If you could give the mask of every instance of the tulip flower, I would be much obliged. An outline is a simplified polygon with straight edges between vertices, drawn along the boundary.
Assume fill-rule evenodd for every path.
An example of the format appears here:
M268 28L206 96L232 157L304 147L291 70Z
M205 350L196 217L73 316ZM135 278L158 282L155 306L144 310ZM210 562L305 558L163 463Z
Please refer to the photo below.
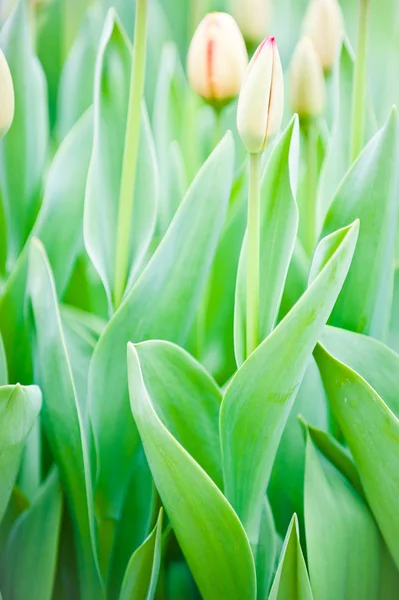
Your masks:
M320 58L324 71L330 70L333 64L337 50L343 34L344 28L344 22L341 8L337 0L310 0L303 24L303 34L307 36L311 39Z
M290 75L291 91L291 104L293 111L297 113L300 119L313 118L318 116L324 111L325 101L325 84L322 66L318 55L311 40L307 37L303 37L298 44L295 50L291 63Z
M11 75L7 61L2 51L0 49L0 139L3 138L11 126L14 115L14 89Z
M271 4L270 0L230 0L229 9L241 30L246 40L249 44L257 44L266 37L271 15Z
M222 106L238 95L248 61L247 51L243 37L233 17L227 13L213 12L204 17L194 34L189 48L187 62L187 71L190 84L194 91L214 106Z
M250 155L250 166L247 229L247 269L246 278L247 282L246 299L246 353L248 357L256 348L259 341L260 234L260 156L266 145L268 138L279 130L282 121L284 105L284 91L282 67L276 43L274 37L269 37L263 41L256 51L247 69L239 98L237 113L237 126L242 140Z

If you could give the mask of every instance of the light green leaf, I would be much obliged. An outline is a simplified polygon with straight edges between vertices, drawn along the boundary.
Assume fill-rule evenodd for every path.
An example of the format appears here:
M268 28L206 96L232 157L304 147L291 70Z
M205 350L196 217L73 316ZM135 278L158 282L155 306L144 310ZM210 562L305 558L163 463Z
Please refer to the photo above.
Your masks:
M42 400L40 389L36 386L25 387L17 384L0 387L0 507L0 523L4 515L17 475L26 438L31 430L41 408Z
M393 270L399 203L399 144L397 112L394 108L387 123L368 144L348 173L338 191L327 214L323 231L325 235L359 218L361 223L359 238L351 269L332 313L330 321L332 325L381 338L385 336L389 321L393 283Z
M325 262L324 267L305 293L290 312L266 340L252 353L233 378L225 393L220 414L220 431L225 494L241 518L252 543L256 542L262 503L281 436L310 357L342 286L350 265L358 235L358 221L354 224L331 235L329 240L322 242L316 252L315 262L319 261L318 255L322 252ZM331 252L324 252L327 246Z
M308 600L313 600L313 596L305 563L300 544L298 523L296 515L294 514L288 529L281 553L279 564L269 596L269 600Z
M18 1L14 10L1 31L0 44L8 62L13 80L15 96L15 115L11 129L0 144L0 185L6 220L8 253L7 261L8 271L13 266L33 226L41 200L42 181L47 157L48 135L47 95L46 84L42 68L34 53L28 19L28 10L26 2Z
M3 591L8 600L52 600L57 558L57 552L61 520L62 496L57 473L54 469L48 477L46 481L39 489L33 501L29 507L15 522L10 534L6 548L4 561L7 566L4 572Z
M144 542L133 554L128 564L123 582L120 596L120 600L153 600L155 594L158 578L161 560L162 542L162 533L163 511L161 507L157 522L153 530Z
M272 511L267 497L265 497L262 512L259 532L259 536L257 545L252 547L256 568L257 590L257 600L267 600L270 586L274 572L277 554L277 536Z
M295 198L296 192L296 183L292 173L298 171L299 147L298 119L295 115L274 148L265 167L265 173L261 183L260 249L260 313L259 318L260 340L265 339L275 327L285 282L295 243L298 226L298 209ZM245 359L246 303L246 239L245 237L241 253L238 271L235 304L234 342L237 364L241 365Z
M1 334L0 335L0 386L2 386L7 385L8 381L8 374L7 361L3 340Z
M92 112L88 111L77 123L61 145L54 158L47 177L43 203L32 233L42 241L46 248L53 271L58 293L62 295L70 278L75 260L83 245L82 226L84 195L92 141ZM25 319L25 293L28 263L29 243L27 243L8 280L0 302L0 322L9 366L10 380L32 380L32 370L29 339ZM19 343L15 344L15 336L18 336Z
M43 426L55 460L68 501L74 524L82 597L102 598L102 590L94 550L94 524L90 475L87 444L84 434L83 419L77 397L60 317L52 272L43 246L39 240L33 239L30 246L28 287L32 305L37 346L36 365L44 396L42 416Z
M96 64L94 91L94 137L92 154L87 184L84 219L84 238L87 251L102 280L111 307L114 288L118 210L128 105L131 65L131 45L113 9L108 12L101 38ZM144 105L143 106L137 169L130 234L129 265L130 272L128 287L132 284L141 267L155 228L158 187L158 177L154 146L150 126Z
M241 523L221 492L198 464L175 439L162 423L149 396L144 383L138 355L134 346L128 344L128 355L129 392L132 412L138 428L155 483L175 534L202 595L205 600L255 598L255 570L249 543Z
M231 187L234 152L231 135L227 135L201 169L181 205L166 235L139 279L105 329L94 352L89 375L89 395L90 411L97 451L98 465L96 497L96 512L111 520L119 517L131 467L131 457L139 440L129 409L125 357L126 345L130 340L137 343L147 339L165 339L184 346L194 320L211 266L224 220Z
M399 421L371 386L359 375L330 354L322 346L318 346L314 353L335 415L354 458L366 498L397 566L399 565L399 518L397 508L397 499L399 495L398 463L399 459Z
M379 569L380 541L378 529L364 501L341 474L327 461L322 461L309 435L307 435L306 450L305 492L305 521L306 543L310 577L315 600L328 600L360 598L366 600L376 600L380 574Z

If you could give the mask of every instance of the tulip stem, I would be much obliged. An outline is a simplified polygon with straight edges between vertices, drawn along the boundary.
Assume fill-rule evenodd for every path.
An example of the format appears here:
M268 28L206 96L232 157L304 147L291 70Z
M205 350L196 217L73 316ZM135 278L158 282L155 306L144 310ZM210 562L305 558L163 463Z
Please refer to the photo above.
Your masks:
M246 313L246 355L248 356L255 350L258 345L259 337L259 303L260 281L260 158L260 154L250 154L250 165L249 188L247 230L247 252Z
M318 157L317 149L318 137L316 124L310 120L307 125L304 131L305 135L307 170L306 193L306 207L304 213L304 242L305 250L310 258L313 253L317 238L317 195L318 173Z
M133 208L133 201L136 178L138 149L140 132L141 108L144 86L146 54L146 42L148 7L148 0L136 0L136 11L132 63L127 120L121 180L116 242L115 274L114 291L114 303L116 308L120 305L125 289L128 273L129 251L129 241Z
M357 51L354 71L353 88L352 115L351 164L357 158L363 147L364 139L366 104L367 56L367 35L370 0L359 0L359 11L358 30Z

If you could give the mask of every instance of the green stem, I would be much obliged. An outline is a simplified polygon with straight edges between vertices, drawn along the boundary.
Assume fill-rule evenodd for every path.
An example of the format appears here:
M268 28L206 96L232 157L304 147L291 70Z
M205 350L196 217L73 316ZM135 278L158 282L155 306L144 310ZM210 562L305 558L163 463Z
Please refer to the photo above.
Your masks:
M305 130L306 155L307 165L307 174L306 201L304 219L304 245L308 256L312 256L317 238L317 194L318 172L317 139L317 129L315 123L309 122Z
M364 139L366 104L366 89L367 67L366 59L367 57L367 35L370 0L359 0L359 12L358 31L357 50L354 73L353 88L352 117L351 157L351 164L355 160L360 153L363 147Z
M144 85L146 54L146 41L148 6L148 0L136 0L136 12L132 64L127 121L121 181L116 242L116 251L114 297L115 309L119 306L124 294L128 273L129 243L131 221L133 210L133 200L136 177L138 152L140 131L141 107Z
M247 264L246 327L246 353L248 357L255 349L258 345L259 337L259 302L260 280L260 158L261 154L250 154L250 165L249 188L247 229Z

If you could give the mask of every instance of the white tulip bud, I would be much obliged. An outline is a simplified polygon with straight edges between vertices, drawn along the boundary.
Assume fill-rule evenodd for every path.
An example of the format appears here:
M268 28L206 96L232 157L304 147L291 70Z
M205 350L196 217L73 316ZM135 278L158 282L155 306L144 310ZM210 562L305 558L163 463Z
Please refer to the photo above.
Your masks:
M243 34L245 39L250 43L258 43L266 37L267 35L271 20L271 4L270 0L230 0L229 9L231 13L234 17Z
M2 51L0 49L0 139L3 138L11 126L14 115L14 89L11 75L7 61Z
M284 106L284 87L282 67L274 36L265 39L257 49L248 66L244 79L239 98L237 114L237 125L239 133L245 146L250 153L258 153L264 150L268 138L276 133L280 128L283 116Z
M233 17L227 13L213 12L204 17L194 34L189 48L187 62L187 71L190 84L194 91L211 103L217 105L223 105L233 98L239 93L244 73L248 63L248 55L243 37Z
M338 47L342 38L344 30L344 21L341 8L337 0L310 0L304 20L303 25L303 34L309 37L312 41L321 61L324 71L328 71L332 67Z
M296 112L300 118L311 118L319 116L324 111L325 101L325 84L322 66L318 55L311 40L307 37L303 37L299 42L295 50L291 63L290 75L291 91L291 104L294 112Z

